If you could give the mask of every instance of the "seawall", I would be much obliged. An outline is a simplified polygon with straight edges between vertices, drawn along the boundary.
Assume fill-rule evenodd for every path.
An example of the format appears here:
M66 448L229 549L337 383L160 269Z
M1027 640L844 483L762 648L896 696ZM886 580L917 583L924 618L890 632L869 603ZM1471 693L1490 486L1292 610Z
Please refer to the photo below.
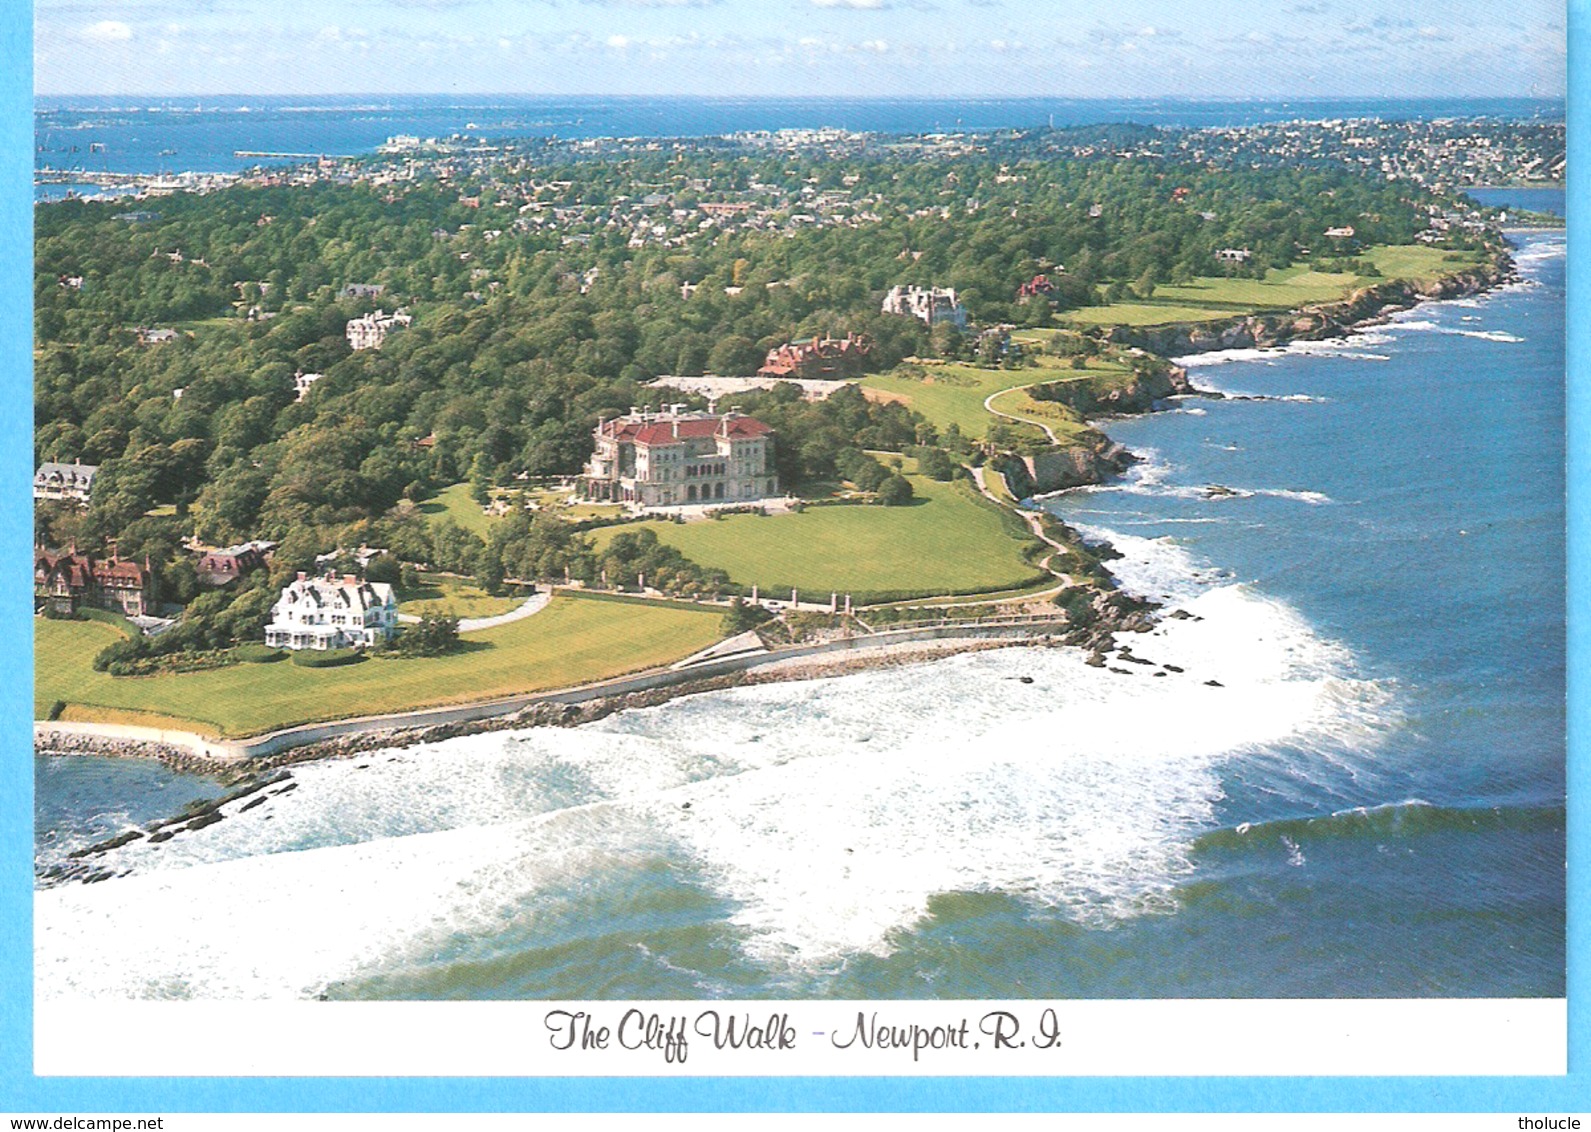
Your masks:
M559 722L571 715L594 717L621 705L625 698L665 689L671 696L707 689L717 680L777 663L834 654L854 654L895 645L948 640L983 641L1005 639L1042 640L1067 634L1071 628L1062 618L1013 619L975 623L962 623L881 631L874 634L813 643L711 661L681 669L661 669L565 689L459 705L306 724L241 739L212 738L185 731L90 723L35 722L35 749L67 753L155 757L179 766L238 766L293 750L327 747L325 752L440 739L493 725L531 725ZM600 701L604 709L594 713L580 710ZM345 741L358 737L357 748L350 748Z

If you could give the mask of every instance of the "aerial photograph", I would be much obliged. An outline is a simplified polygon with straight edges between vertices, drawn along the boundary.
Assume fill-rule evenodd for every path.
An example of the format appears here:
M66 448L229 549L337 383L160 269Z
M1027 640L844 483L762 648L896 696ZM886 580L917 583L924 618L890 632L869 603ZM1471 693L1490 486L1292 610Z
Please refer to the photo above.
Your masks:
M967 0L39 0L35 12L33 203L33 986L37 1005L105 1000L684 1000L1561 999L1566 995L1565 256L1567 33L1560 4Z

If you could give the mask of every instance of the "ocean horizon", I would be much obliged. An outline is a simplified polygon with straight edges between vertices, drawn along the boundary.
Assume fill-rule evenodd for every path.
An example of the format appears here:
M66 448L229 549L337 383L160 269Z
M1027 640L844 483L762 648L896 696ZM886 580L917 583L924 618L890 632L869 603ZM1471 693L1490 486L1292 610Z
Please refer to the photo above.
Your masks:
M154 96L39 96L35 98L35 168L82 169L98 174L228 173L295 160L237 156L238 151L324 154L347 157L370 154L391 136L445 137L459 132L490 138L704 137L758 130L839 128L860 132L903 134L1125 123L1174 127L1235 126L1309 118L1378 117L1397 120L1441 117L1564 120L1564 99L1498 98L1121 99L1011 98L826 98L603 95L578 97L437 94L433 95L258 96L230 95ZM38 185L36 199L56 199L70 191L85 196L100 190L91 183Z

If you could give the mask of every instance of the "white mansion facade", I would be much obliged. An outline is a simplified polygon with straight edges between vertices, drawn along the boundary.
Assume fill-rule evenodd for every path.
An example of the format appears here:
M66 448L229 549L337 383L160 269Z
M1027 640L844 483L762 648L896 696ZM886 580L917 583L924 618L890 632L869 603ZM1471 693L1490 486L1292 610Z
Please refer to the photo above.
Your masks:
M643 508L709 503L749 502L777 495L779 488L774 462L773 430L759 420L736 413L714 414L688 411L677 405L662 413L632 409L630 414L600 423L594 432L595 450L579 483L582 494L589 499L627 503Z
M266 644L272 647L321 650L374 645L390 638L397 628L397 604L391 584L363 581L353 574L312 578L302 572L283 590L266 627Z
M930 327L943 323L948 323L963 331L967 324L967 314L954 289L946 288L923 288L912 285L896 285L886 294L882 304L881 312L918 318Z
M389 315L380 309L373 313L347 321L345 333L349 345L353 350L378 349L392 330L409 326L413 317L401 311Z

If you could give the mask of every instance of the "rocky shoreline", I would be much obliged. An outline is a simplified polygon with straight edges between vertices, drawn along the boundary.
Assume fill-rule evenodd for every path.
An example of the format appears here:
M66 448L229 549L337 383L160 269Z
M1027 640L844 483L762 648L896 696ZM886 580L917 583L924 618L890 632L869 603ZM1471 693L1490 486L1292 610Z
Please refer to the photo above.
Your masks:
M1503 252L1485 264L1422 284L1412 281L1393 281L1366 287L1337 302L1311 305L1285 312L1237 316L1230 319L1146 327L1115 326L1106 340L1167 359L1230 349L1269 349L1297 341L1337 338L1386 320L1391 314L1426 301L1480 293L1519 278L1512 258ZM1128 469L1137 460L1133 453L1101 432L1092 444L1057 447L1029 455L1003 457L996 466L1018 499L1097 484ZM1102 395L1073 383L1059 382L1035 387L1035 396L1062 402L1090 421L1154 411L1156 404L1173 396L1223 397L1220 393L1194 387L1183 368L1172 364L1164 370L1143 374L1124 388Z
M1344 336L1353 330L1385 320L1392 313L1434 299L1454 298L1485 291L1518 278L1512 258L1503 253L1486 264L1423 284L1412 281L1394 281L1363 288L1342 301L1306 306L1293 311L1235 317L1224 321L1175 324L1157 327L1113 327L1108 340L1119 344L1134 346L1167 358L1230 349L1267 349L1298 340L1317 340Z
M797 657L777 661L765 667L658 688L595 698L579 704L538 703L511 715L489 719L343 735L241 763L218 763L168 745L90 737L69 744L70 750L40 752L52 755L155 758L180 771L220 776L229 788L216 798L191 803L175 815L135 827L70 853L66 859L36 870L36 882L44 888L71 883L93 883L125 874L104 866L103 857L112 850L142 839L154 845L227 819L226 807L249 798L233 812L239 814L262 803L266 797L298 789L291 770L295 764L332 759L350 759L378 750L402 749L473 734L547 726L579 727L620 711L658 706L676 698L737 687L842 676L882 668L916 664L961 653L1010 648L1083 647L1091 652L1087 664L1108 667L1113 656L1126 664L1147 664L1113 639L1118 632L1145 631L1154 623L1151 604L1113 593L1095 604L1100 618L1090 625L1068 628L1056 622L1051 631L1010 639L947 638L943 640L892 644L829 656ZM1111 666L1111 670L1129 676L1133 670Z
M269 775L298 762L351 757L375 749L400 748L484 732L543 726L575 727L623 710L655 706L675 698L743 685L820 678L982 649L1064 645L1089 649L1089 663L1101 667L1112 652L1128 653L1112 639L1117 632L1147 630L1153 623L1152 605L1118 591L1105 591L1094 601L1094 620L1084 628L1064 625L1023 638L992 640L971 637L884 646L826 658L806 657L770 663L764 667L574 703L536 702L517 712L489 718L345 734L238 762L209 758L172 744L100 735L57 734L40 754L154 758L181 772L212 774L252 792ZM1423 285L1400 281L1366 288L1342 301L1279 314L1242 316L1223 323L1202 323L1146 328L1114 327L1109 339L1165 357L1224 349L1274 347L1291 341L1338 337L1423 301L1479 293L1518 277L1512 259L1502 254L1486 265ZM1137 457L1101 432L1093 446L1056 448L1029 456L1008 456L997 464L1017 498L1101 483L1132 465ZM1101 396L1070 393L1057 397L1088 418L1125 416L1151 411L1169 396L1222 396L1193 386L1182 368L1174 365L1143 374L1128 386ZM194 819L220 820L220 800L206 812L175 819L194 829ZM104 843L80 852L91 855L114 846Z

